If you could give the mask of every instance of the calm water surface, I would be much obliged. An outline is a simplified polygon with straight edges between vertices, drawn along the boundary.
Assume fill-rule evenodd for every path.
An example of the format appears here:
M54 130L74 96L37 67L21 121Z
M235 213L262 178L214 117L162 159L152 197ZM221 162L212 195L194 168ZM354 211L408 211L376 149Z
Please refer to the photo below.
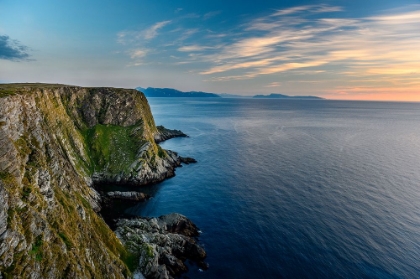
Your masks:
M200 242L206 249L210 266L208 271L201 272L193 265L186 276L190 278L420 278L420 103L396 103L286 100L166 98L148 98L157 124L181 130L191 137L173 139L163 143L163 147L197 159L198 163L178 168L175 177L145 190L153 195L153 199L129 209L129 213L145 216L157 216L173 212L182 213L194 221L202 231Z

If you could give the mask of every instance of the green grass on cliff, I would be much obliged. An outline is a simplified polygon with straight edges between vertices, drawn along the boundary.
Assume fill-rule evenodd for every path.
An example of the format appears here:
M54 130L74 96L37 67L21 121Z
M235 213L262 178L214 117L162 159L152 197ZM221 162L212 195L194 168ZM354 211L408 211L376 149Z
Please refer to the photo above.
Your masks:
M99 124L84 131L83 134L85 138L87 147L90 154L91 160L94 164L92 171L101 171L105 170L110 173L116 174L122 171L128 171L129 167L136 159L137 152L142 141L132 134L133 127L126 127L111 125L103 125Z
M8 89L0 88L0 98L6 97L10 95L14 95L15 93L15 91L10 89Z
M30 254L34 256L36 260L37 261L41 261L43 257L42 248L43 242L42 235L41 235L36 238L34 244L33 242L32 248L30 252Z
M43 89L46 88L52 88L61 87L65 85L57 84L53 84L33 83L11 83L9 84L0 84L0 98L6 97L8 96L17 94L22 92L23 89L28 88L32 88L30 89L37 88Z

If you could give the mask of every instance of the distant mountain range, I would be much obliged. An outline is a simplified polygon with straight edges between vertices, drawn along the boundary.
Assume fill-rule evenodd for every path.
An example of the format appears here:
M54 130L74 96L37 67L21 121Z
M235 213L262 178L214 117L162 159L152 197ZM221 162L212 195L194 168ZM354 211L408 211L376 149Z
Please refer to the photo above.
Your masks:
M323 99L323 98L315 96L291 96L280 94L273 93L269 95L256 95L252 97L255 98L268 98L285 99Z
M216 94L212 93L200 92L195 91L185 92L180 91L175 89L167 88L154 88L150 87L146 88L138 87L135 89L144 93L146 97L215 97L220 98L220 96Z
M240 95L225 93L219 93L218 95L223 98L251 98L254 96L248 96Z
M135 89L144 93L146 97L212 97L221 98L219 97L226 98L265 98L288 99L309 99L313 100L320 99L324 99L316 96L290 96L281 94L273 93L269 95L262 95L246 96L231 94L223 93L219 94L197 91L193 91L185 92L170 88L154 88L150 87L146 88L138 87Z

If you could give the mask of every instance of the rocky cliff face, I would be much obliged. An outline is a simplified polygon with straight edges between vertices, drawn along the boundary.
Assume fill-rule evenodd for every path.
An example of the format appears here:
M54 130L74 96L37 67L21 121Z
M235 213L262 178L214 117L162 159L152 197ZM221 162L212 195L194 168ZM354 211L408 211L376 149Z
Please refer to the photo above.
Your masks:
M99 195L91 186L95 183L109 182L141 185L162 180L173 175L174 167L180 163L178 156L172 152L161 149L153 140L158 133L145 96L137 91L111 88L87 88L58 85L30 84L0 85L0 271L4 278L123 278L128 276L136 264L135 260L95 211L99 211Z

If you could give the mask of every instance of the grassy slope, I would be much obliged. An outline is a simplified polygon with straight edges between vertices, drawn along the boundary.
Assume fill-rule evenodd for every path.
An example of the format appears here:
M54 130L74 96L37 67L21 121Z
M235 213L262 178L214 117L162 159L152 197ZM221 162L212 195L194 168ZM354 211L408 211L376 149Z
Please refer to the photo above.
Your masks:
M140 146L147 142L136 136L135 131L136 127L124 127L112 125L103 125L99 124L91 128L84 130L83 133L88 151L92 162L94 162L92 165L91 171L100 171L105 170L110 173L128 172L130 166L136 159L137 152Z

